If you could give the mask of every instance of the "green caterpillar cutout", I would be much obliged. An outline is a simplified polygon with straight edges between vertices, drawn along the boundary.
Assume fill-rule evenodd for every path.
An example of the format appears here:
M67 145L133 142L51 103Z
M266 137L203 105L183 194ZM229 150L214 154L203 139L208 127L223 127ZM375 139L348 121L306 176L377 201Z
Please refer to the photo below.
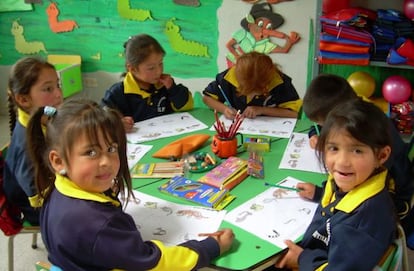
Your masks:
M164 32L168 38L171 46L174 51L191 56L210 57L208 53L208 47L205 45L195 41L184 40L180 33L180 27L173 22L177 19L176 18L172 18L166 23L165 27Z
M131 8L129 0L118 0L117 2L117 6L118 12L120 16L126 19L139 21L152 20L153 20L152 16L151 15L150 10L138 9Z

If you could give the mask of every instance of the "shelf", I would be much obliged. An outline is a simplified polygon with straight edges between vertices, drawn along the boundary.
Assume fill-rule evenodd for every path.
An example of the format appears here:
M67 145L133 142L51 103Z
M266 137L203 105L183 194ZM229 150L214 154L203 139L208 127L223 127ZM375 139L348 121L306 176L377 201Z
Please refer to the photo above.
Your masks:
M406 65L391 65L385 62L379 61L370 61L369 66L385 67L389 68L404 69L414 69L414 66Z

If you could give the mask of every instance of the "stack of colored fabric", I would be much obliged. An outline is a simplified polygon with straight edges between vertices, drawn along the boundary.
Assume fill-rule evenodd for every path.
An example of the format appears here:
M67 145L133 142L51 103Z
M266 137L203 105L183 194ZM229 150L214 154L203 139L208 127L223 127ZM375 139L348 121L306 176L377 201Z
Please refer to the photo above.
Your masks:
M377 18L374 23L372 29L372 34L375 40L375 49L372 53L371 60L376 61L386 61L389 56L390 51L394 50L396 46L396 43L399 38L406 38L410 39L414 38L414 26L413 22L408 19L402 12L396 10L390 9L377 9ZM395 61L402 62L398 58L397 54ZM401 44L401 41L397 42ZM395 60L389 60L392 62Z
M322 64L339 64L362 65L368 65L370 58L370 52L374 43L374 39L370 32L372 23L376 18L376 12L365 8L348 8L342 10L327 14L320 17L322 32L320 36L318 61Z

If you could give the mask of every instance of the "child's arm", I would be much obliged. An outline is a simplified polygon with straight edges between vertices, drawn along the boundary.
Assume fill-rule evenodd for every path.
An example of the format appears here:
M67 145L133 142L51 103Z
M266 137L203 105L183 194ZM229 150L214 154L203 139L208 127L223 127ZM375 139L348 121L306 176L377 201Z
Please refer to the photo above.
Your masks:
M230 229L224 229L210 235L212 237L217 240L218 243L220 248L220 255L221 255L226 252L230 249L233 242L235 236L234 235L233 231Z
M215 99L206 95L204 95L203 98L203 102L209 107L214 110L215 110L220 113L224 114L227 119L234 119L235 116L237 112L236 110L227 106L223 103L222 102Z
M176 84L171 76L167 74L163 74L160 79L160 83L164 85L167 90L168 94L168 98L174 111L178 112L179 111L187 111L193 109L194 103L192 94L187 87L181 84Z
M244 110L243 115L247 118L254 118L261 115L267 116L280 117L293 118L297 118L298 114L298 113L292 110L284 108L274 107L251 106L249 106Z

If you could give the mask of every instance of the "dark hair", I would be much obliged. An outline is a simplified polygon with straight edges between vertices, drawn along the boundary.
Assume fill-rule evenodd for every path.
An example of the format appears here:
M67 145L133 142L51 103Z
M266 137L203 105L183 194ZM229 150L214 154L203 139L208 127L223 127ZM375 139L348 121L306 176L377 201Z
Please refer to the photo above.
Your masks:
M271 5L267 3L259 3L253 5L250 11L250 15L256 20L256 19L261 17L266 18L270 20L272 25L272 29L276 29L284 23L284 19L283 18L280 14L276 13L274 13ZM242 27L246 30L248 30L248 23L246 18L243 18L240 23Z
M42 131L42 120L44 116L44 107L39 108L30 120L27 128L28 148L30 156L33 161L35 173L35 183L39 194L42 198L47 199L52 191L54 186L55 174L51 167L48 155L52 149L58 150L63 156L62 158L68 163L70 154L72 149L76 144L80 134L85 133L92 142L98 141L98 132L103 132L105 140L109 143L116 142L118 145L118 153L120 161L120 168L116 178L117 180L115 187L124 195L124 188L127 187L127 200L131 195L132 185L128 166L126 150L126 137L120 114L116 111L107 107L103 108L99 106L95 101L79 99L75 99L66 101L61 105L54 116L50 117L47 123L46 136Z
M262 93L269 88L269 85L274 77L276 73L280 73L279 69L276 66L268 55L260 53L254 51L247 53L243 54L237 59L235 67L235 72L236 78L239 84L238 89L241 95L247 95L254 92L259 90Z
M133 66L137 66L146 60L152 53L156 53L164 55L167 53L165 51L157 40L151 36L146 34L141 34L130 37L124 44L125 58L125 65L129 64ZM124 72L123 76L126 74Z
M388 118L381 109L372 103L364 101L361 99L354 99L343 103L331 110L327 117L317 143L316 148L320 161L325 161L324 150L329 134L333 131L337 131L342 129L346 131L354 138L358 141L370 147L375 152L386 146L392 146L392 139L390 133L390 122Z
M10 136L14 129L16 122L17 115L16 112L19 105L16 103L15 96L19 94L22 95L28 95L32 86L36 83L42 70L48 68L56 70L54 66L48 62L42 59L35 57L26 57L17 61L12 68L9 75L8 84L8 106L9 120Z
M317 122L321 122L325 121L326 117L331 110L340 104L351 99L359 98L345 78L332 74L320 74L312 80L305 93L303 100L303 105L302 107L303 111L310 120Z

